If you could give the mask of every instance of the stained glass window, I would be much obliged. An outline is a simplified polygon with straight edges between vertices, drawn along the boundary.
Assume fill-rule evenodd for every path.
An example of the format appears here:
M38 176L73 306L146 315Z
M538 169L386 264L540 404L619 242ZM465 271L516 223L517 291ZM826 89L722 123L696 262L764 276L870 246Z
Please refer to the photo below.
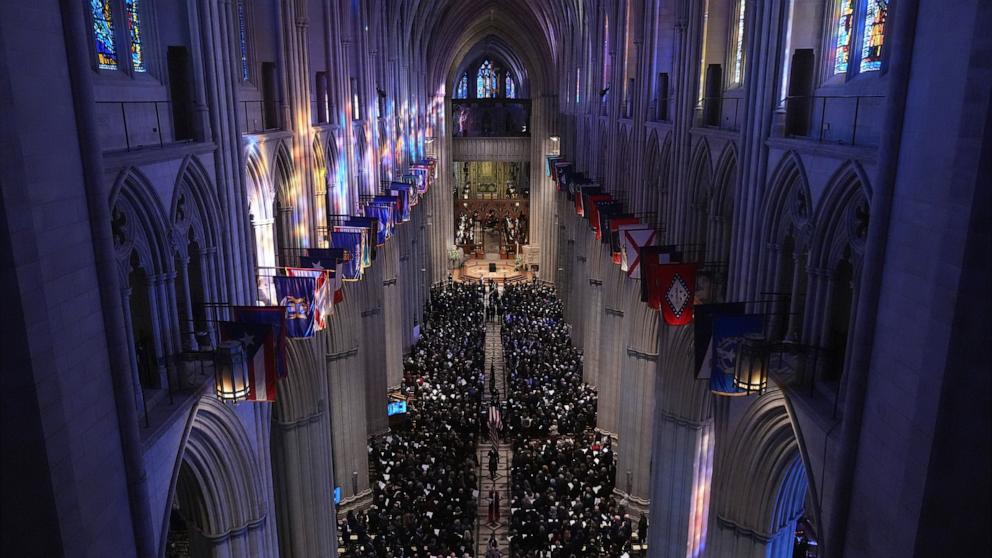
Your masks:
M239 45L240 51L241 73L242 81L248 81L250 77L248 55L248 41L247 20L246 9L244 1L237 1L237 12L239 31Z
M133 72L145 72L147 69L144 62L143 37L143 31L139 11L139 0L125 0L125 6L129 33L130 51Z
M496 96L497 86L497 78L490 60L485 60L478 70L477 79L477 98L492 98Z
M464 99L468 98L468 74L466 73L460 79L457 86L455 98L460 99Z
M118 64L110 0L90 0L92 20L98 67L102 69L117 70Z
M512 99L516 98L515 85L511 72L507 72L505 80L505 94L506 98Z
M738 84L742 84L743 64L743 45L745 18L745 12L746 4L745 0L738 0L737 19L735 33L734 75L733 83Z
M849 64L851 42L853 33L854 15L854 0L841 0L841 5L837 29L834 68L834 75L847 73Z
M884 39L885 25L888 4L887 0L868 0L864 23L860 68L862 72L879 70L881 66L881 52Z

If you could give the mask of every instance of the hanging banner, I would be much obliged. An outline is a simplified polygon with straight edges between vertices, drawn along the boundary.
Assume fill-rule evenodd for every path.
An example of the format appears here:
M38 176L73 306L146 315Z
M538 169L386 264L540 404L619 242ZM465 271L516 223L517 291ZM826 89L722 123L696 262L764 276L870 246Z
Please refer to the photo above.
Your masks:
M348 281L356 281L361 278L363 269L362 262L362 235L360 231L355 232L351 231L332 231L330 234L332 247L346 250L349 257L343 262L342 275L343 280Z
M409 192L410 200L410 208L414 207L419 203L420 183L420 177L416 174L407 174L402 177L404 183L410 186Z
M396 228L401 219L401 215L400 211L401 201L399 197L395 196L386 196L380 195L373 198L371 204L378 205L384 205L390 208L389 213L390 218L388 221L388 233L387 238L392 237L395 233Z
M628 277L635 279L640 279L641 275L641 253L644 248L654 246L657 238L657 232L652 228L620 227L623 232L623 243L621 247L621 269L627 273Z
M628 214L626 215L616 215L611 217L608 224L609 230L609 241L611 249L611 255L613 263L618 265L622 263L621 250L621 241L620 226L639 227L643 227L638 218Z
M313 298L314 310L314 332L321 331L327 328L330 317L333 313L334 295L331 279L332 270L316 268L285 268L288 277L308 277L314 279L314 294Z
M371 217L359 216L351 216L344 223L345 226L364 229L365 239L364 249L369 253L370 265L376 258L376 238L379 227L376 219Z
M734 384L738 346L745 337L763 333L763 320L761 315L755 314L727 315L717 316L714 321L711 348L710 390L717 395L735 396L747 394L746 390L739 389Z
M275 356L276 376L281 379L288 376L288 370L286 362L287 330L285 316L285 309L281 306L232 306L232 316L235 322L272 326L275 336Z
M641 287L641 300L654 309L659 311L661 304L660 279L658 269L659 265L681 262L681 253L675 245L643 247L640 253L640 263L642 280Z
M694 335L695 377L699 379L709 379L712 367L712 349L711 345L715 320L722 316L737 316L745 314L745 304L741 302L728 303L696 304L694 308L694 324L693 331Z
M287 327L287 336L292 337L312 337L315 331L315 322L314 318L316 281L313 277L300 277L276 276L274 278L279 305L284 308Z
M358 254L358 259L363 270L371 266L372 260L372 249L371 232L370 227L360 226L354 226L345 224L332 227L333 234L342 233L350 233L357 234L359 239Z
M584 201L588 195L602 194L602 189L599 185L593 184L582 184L576 186L576 193L574 197L574 201L577 215L581 217L585 217L585 205Z
M660 302L663 318L666 324L676 326L687 325L693 321L696 263L688 264L663 264L659 266L659 278L662 297Z
M391 219L391 208L385 205L371 203L365 206L363 210L366 216L370 217L376 221L376 227L375 242L377 246L383 246L391 235L389 228L389 222Z
M407 222L411 219L410 206L410 192L411 186L405 183L395 181L390 183L388 190L389 194L398 198L399 216L401 222Z
M597 206L598 222L594 228L596 235L596 239L605 243L609 243L609 226L608 222L611 217L624 214L623 203L618 200L612 200L604 202L597 202Z

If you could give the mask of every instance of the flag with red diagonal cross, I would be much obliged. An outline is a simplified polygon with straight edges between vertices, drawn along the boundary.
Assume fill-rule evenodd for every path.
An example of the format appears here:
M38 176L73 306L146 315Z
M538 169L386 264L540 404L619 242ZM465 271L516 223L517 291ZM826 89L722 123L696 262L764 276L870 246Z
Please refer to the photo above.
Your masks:
M623 230L623 237L621 255L621 269L626 272L629 277L637 279L641 277L640 262L640 252L643 247L651 246L656 242L657 233L654 229L648 228L628 228Z

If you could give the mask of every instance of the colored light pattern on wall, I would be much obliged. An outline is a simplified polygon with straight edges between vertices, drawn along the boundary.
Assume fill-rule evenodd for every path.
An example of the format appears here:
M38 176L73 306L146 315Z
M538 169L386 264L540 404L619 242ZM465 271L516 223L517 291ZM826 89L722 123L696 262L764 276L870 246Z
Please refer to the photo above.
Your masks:
M511 73L507 71L505 79L505 94L506 98L512 99L516 98L515 83Z
M581 81L581 66L576 69L575 94L575 103L578 105L581 101L581 87L580 89Z
M888 2L884 0L868 0L864 23L864 32L862 40L862 49L860 67L860 72L875 71L881 69L881 52L884 41L885 23L887 14Z
M837 27L834 68L834 74L842 74L848 71L850 55L850 49L853 32L854 14L854 0L842 0Z
M144 72L147 70L144 57L142 21L140 15L139 0L125 0L125 6L129 35L131 63L133 71L138 72Z
M697 558L703 555L706 546L708 515L712 477L714 446L714 429L713 422L708 422L702 429L697 439L695 455L690 514L689 519L686 558Z
M97 64L100 69L117 70L118 64L110 0L91 0L92 23L96 48Z
M468 73L463 74L458 83L456 91L455 98L463 99L468 98Z

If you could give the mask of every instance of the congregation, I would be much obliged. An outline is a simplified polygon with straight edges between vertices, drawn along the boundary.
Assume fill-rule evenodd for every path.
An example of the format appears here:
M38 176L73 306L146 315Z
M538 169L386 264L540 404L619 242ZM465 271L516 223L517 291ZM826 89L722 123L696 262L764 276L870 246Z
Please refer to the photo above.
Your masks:
M411 557L464 556L473 554L473 535L478 497L475 453L479 428L485 354L482 291L480 286L449 282L433 286L424 314L425 320L420 337L405 364L403 390L409 405L407 421L371 443L370 459L374 472L372 504L365 513L350 514L340 527L346 556Z
M511 410L510 427L514 443L511 486L511 546L513 555L526 557L625 556L630 550L633 527L623 508L612 496L616 475L615 456L610 438L594 433L597 399L595 391L582 381L582 355L572 344L568 324L563 320L562 305L552 286L537 282L507 286L503 296L502 340L509 379L508 404Z
M510 490L510 553L520 557L628 556L635 528L643 541L646 520L634 526L623 505L613 497L616 475L615 454L611 438L595 433L597 393L582 381L582 352L572 345L569 325L563 320L562 305L553 286L536 281L508 286L500 294L494 285L447 282L433 286L425 309L423 330L404 366L403 396L408 400L408 419L372 441L369 447L373 481L371 506L362 512L349 511L339 526L345 557L473 557L479 487L477 447L489 405L501 409L505 417L503 427L513 449ZM501 401L490 369L487 396L485 338L486 322L498 321L508 383L505 401ZM499 521L498 494L490 494L489 522ZM489 456L490 477L494 476L499 457L493 449ZM494 541L488 546L490 555L498 556Z

